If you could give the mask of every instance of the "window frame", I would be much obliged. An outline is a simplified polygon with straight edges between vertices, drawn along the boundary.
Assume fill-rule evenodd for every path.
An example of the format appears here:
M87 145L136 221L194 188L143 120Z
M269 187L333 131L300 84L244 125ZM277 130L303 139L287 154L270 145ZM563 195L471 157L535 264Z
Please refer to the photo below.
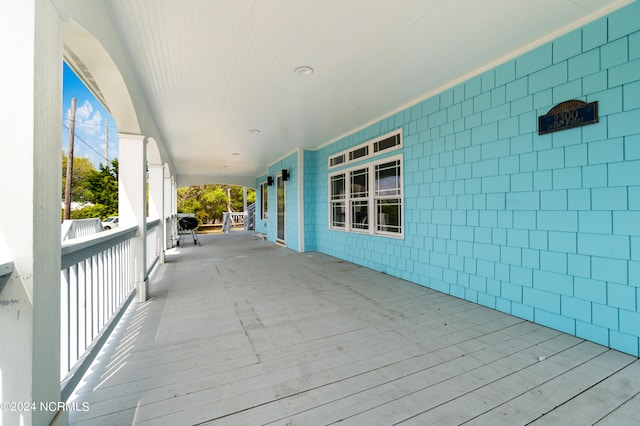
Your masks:
M351 167L347 167L337 171L330 172L328 176L328 217L330 230L360 234L404 239L405 222L404 217L404 189L403 166L403 155L400 153L357 164ZM397 186L393 189L394 193L378 194L376 187L376 172L379 165L397 162L398 173ZM378 214L378 207L380 202L397 201L398 209L398 232L383 230L382 227L392 227L397 225L381 224ZM367 169L367 196L352 195L352 173L360 171ZM354 224L353 203L367 202L367 228L361 228ZM343 208L345 217L343 226L334 226L334 207L338 201ZM333 182L340 175L344 180L344 194L342 198L337 198L338 194L333 194Z
M266 181L260 184L260 216L261 220L268 220L268 182Z
M368 141L331 155L328 158L328 167L330 170L339 168L358 162L394 151L403 147L403 132L401 127L390 132ZM381 148L381 142L392 138L396 138L397 144ZM362 151L364 154L357 156Z

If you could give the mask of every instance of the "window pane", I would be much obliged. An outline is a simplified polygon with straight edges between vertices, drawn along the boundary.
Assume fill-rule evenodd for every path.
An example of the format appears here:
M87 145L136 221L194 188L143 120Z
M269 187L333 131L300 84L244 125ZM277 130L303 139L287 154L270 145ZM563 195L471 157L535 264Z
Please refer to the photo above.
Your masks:
M367 156L368 154L368 145L366 145L362 147L349 152L349 159L352 160Z
M379 152L393 147L400 144L400 135L394 135L390 137L380 141L374 143L374 152Z
M331 202L331 227L345 228L345 205L344 201Z
M345 174L336 175L331 177L331 200L344 199L345 197Z
M376 165L375 169L376 195L379 196L385 196L400 195L400 189L401 185L400 178L400 161L398 160L392 162Z
M345 162L345 154L344 154L337 156L330 159L330 166L332 167L341 164Z
M368 201L361 200L357 201L351 201L351 229L362 229L364 230L369 229L368 222Z
M351 198L357 198L368 197L368 169L362 169L351 172L350 176L351 182Z
M264 182L261 186L261 198L262 210L262 214L261 218L267 220L268 218L268 185Z
M401 219L401 199L381 199L383 200L376 200L377 231L400 233L402 228Z

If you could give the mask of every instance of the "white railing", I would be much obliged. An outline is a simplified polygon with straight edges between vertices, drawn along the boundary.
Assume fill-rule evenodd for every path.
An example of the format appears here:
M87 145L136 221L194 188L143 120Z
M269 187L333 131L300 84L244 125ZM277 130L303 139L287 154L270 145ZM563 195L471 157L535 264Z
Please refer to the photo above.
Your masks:
M178 244L178 233L177 229L178 225L177 219L177 215L173 215L166 218L165 225L166 248L171 248Z
M61 241L84 237L98 233L103 230L102 223L100 218L92 218L90 219L64 220L61 226Z
M4 261L0 260L0 277L4 277L6 275L10 275L13 271L14 267L13 266L13 262L11 261Z
M223 212L223 221L222 232L226 233L230 232L232 227L237 226L244 226L245 222L245 218L248 214L245 212Z
M0 256L0 293L1 293L8 279L8 276L12 274L14 269L13 262L8 260L3 260Z
M160 259L161 253L163 249L162 235L160 226L161 222L159 218L147 223L146 248L147 274L148 276Z
M65 400L89 366L92 359L86 355L87 349L93 345L104 343L99 340L108 335L107 329L113 327L134 296L134 290L129 282L130 240L136 233L136 227L128 227L63 242L61 248L61 374L63 385L63 396Z

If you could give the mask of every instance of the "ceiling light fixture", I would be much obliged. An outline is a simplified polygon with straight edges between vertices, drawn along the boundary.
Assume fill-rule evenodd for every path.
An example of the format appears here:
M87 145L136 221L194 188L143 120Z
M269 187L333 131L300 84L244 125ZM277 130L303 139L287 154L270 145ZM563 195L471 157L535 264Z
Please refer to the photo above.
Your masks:
M258 129L251 129L250 132L254 134L259 134L261 131Z
M308 66L299 66L301 67L297 67L295 70L296 73L302 76L308 76L314 73L314 69Z
M241 154L239 153L236 152L232 153L232 156L238 156Z

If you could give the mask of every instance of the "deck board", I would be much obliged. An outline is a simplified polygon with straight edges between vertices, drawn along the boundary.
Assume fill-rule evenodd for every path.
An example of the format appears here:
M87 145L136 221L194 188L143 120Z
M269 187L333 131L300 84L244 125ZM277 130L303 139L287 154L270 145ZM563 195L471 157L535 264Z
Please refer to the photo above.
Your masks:
M169 254L150 290L151 300L130 307L73 397L73 401L90 403L88 412L69 412L72 425L189 425L193 424L248 425L384 424L486 424L567 423L579 410L583 423L622 424L640 421L640 361L633 357L505 314L318 253L299 254L239 231L226 235L203 235L200 246L180 248Z

